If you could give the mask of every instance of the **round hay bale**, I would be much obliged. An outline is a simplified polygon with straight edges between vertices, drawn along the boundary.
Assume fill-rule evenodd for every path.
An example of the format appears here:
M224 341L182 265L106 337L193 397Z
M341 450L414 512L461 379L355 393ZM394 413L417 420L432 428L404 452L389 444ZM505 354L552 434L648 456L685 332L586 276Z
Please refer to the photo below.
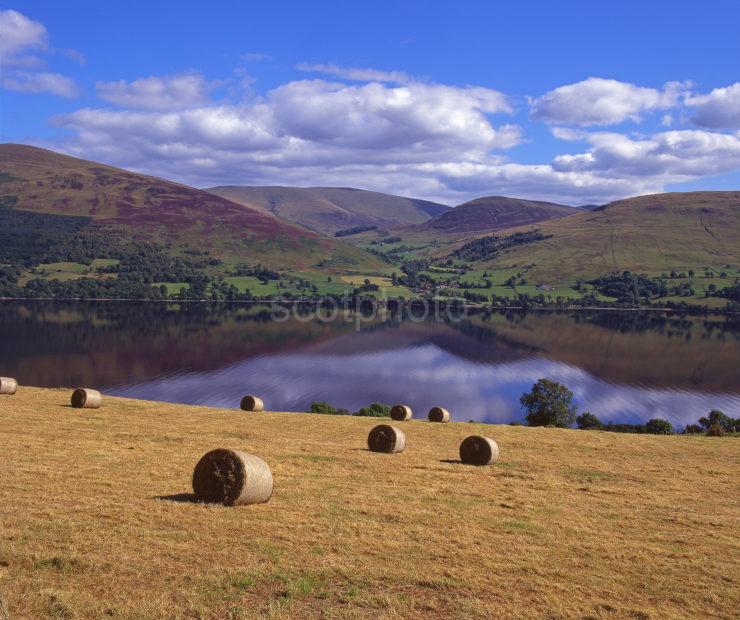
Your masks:
M0 377L0 394L9 395L14 395L17 390L18 384L16 379L7 377Z
M228 449L216 449L204 455L196 465L193 475L192 483L195 496L199 501L223 504L229 506L264 503L270 499L273 493L273 478L269 465L259 457L245 452Z
M79 388L74 390L71 397L71 406L75 408L99 408L102 403L102 396L99 391L90 389Z
M264 403L259 397L248 395L242 398L240 405L241 410L251 412L262 412L264 409Z
M725 430L720 424L714 424L709 426L706 432L706 436L713 437L725 437Z
M451 418L449 411L443 408L439 407L433 407L428 414L428 418L430 422L434 422L445 423L449 422Z
M397 421L406 421L412 419L413 415L412 409L407 405L397 404L392 407L390 411L390 416L392 420Z
M400 453L405 449L406 441L405 434L399 429L389 425L382 424L373 428L368 437L368 447L370 451L386 453Z
M481 466L495 463L499 457L499 448L495 441L483 436L472 435L466 438L460 445L460 458L462 463Z

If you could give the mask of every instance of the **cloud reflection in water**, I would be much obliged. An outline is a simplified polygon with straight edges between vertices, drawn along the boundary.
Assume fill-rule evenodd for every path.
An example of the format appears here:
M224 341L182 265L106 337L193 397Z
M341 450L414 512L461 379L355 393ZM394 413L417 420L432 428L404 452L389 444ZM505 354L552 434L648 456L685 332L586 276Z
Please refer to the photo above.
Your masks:
M111 388L106 392L114 395L172 402L237 408L243 394L256 394L263 398L267 409L278 411L306 411L312 401L325 400L338 407L355 410L372 402L407 403L414 408L416 417L425 417L429 408L438 405L448 408L457 421L473 420L491 423L505 423L522 418L518 398L541 376L562 382L574 392L579 409L591 411L605 421L642 422L654 417L667 418L679 429L716 407L727 412L739 411L740 395L715 395L683 390L618 385L607 382L577 367L540 357L501 363L480 363L461 358L433 344L423 344L405 348L341 355L300 351L255 357L214 371L173 374L152 380Z

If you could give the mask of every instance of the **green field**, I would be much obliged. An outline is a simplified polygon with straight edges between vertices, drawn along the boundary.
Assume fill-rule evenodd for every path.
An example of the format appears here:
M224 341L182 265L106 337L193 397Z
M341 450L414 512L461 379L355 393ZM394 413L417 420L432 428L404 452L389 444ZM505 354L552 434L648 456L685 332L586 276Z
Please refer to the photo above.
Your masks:
M159 287L164 286L167 290L168 295L172 296L173 295L179 294L182 289L189 289L191 284L187 283L157 282L152 284L153 287Z

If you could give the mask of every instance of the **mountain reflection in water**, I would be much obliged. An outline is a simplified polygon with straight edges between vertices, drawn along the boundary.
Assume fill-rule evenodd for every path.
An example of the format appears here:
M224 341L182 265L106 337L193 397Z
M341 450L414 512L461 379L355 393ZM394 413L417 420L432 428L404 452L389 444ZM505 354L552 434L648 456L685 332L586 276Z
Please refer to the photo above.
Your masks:
M720 318L688 319L651 313L547 313L473 314L442 322L412 322L396 317L365 323L358 332L353 322L309 320L271 321L269 307L192 305L179 307L156 304L49 304L4 301L0 306L0 374L15 376L28 385L84 385L100 387L108 394L173 402L235 407L246 392L260 395L270 410L305 411L313 400L323 400L352 411L372 402L410 403L420 417L433 405L448 407L457 421L507 422L522 418L518 398L541 376L565 383L574 393L580 410L588 410L606 421L638 422L661 416L680 428L716 407L740 418L740 325Z

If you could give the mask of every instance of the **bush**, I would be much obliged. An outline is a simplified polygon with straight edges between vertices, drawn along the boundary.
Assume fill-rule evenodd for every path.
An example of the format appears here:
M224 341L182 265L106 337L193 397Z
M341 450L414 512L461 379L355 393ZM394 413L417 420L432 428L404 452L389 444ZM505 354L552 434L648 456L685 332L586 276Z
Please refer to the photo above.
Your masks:
M310 407L310 412L313 413L335 415L338 413L336 408L328 403L323 401L313 401Z
M604 425L599 418L589 412L585 412L576 417L577 428L584 430L604 430Z
M369 417L390 417L390 406L376 402L366 407L361 408L361 409L353 414L354 416Z
M694 435L697 434L701 434L703 431L702 427L696 424L690 424L685 427L685 433Z
M576 408L572 403L574 394L565 386L557 382L552 381L542 377L532 386L532 390L528 393L524 393L520 398L520 403L527 411L525 418L529 426L543 426L552 425L563 428L572 426L576 418Z
M721 425L715 424L708 427L706 434L709 437L725 437L725 430Z
M646 433L660 435L668 435L673 434L673 428L670 422L659 418L655 418L650 420L646 423L645 428Z

